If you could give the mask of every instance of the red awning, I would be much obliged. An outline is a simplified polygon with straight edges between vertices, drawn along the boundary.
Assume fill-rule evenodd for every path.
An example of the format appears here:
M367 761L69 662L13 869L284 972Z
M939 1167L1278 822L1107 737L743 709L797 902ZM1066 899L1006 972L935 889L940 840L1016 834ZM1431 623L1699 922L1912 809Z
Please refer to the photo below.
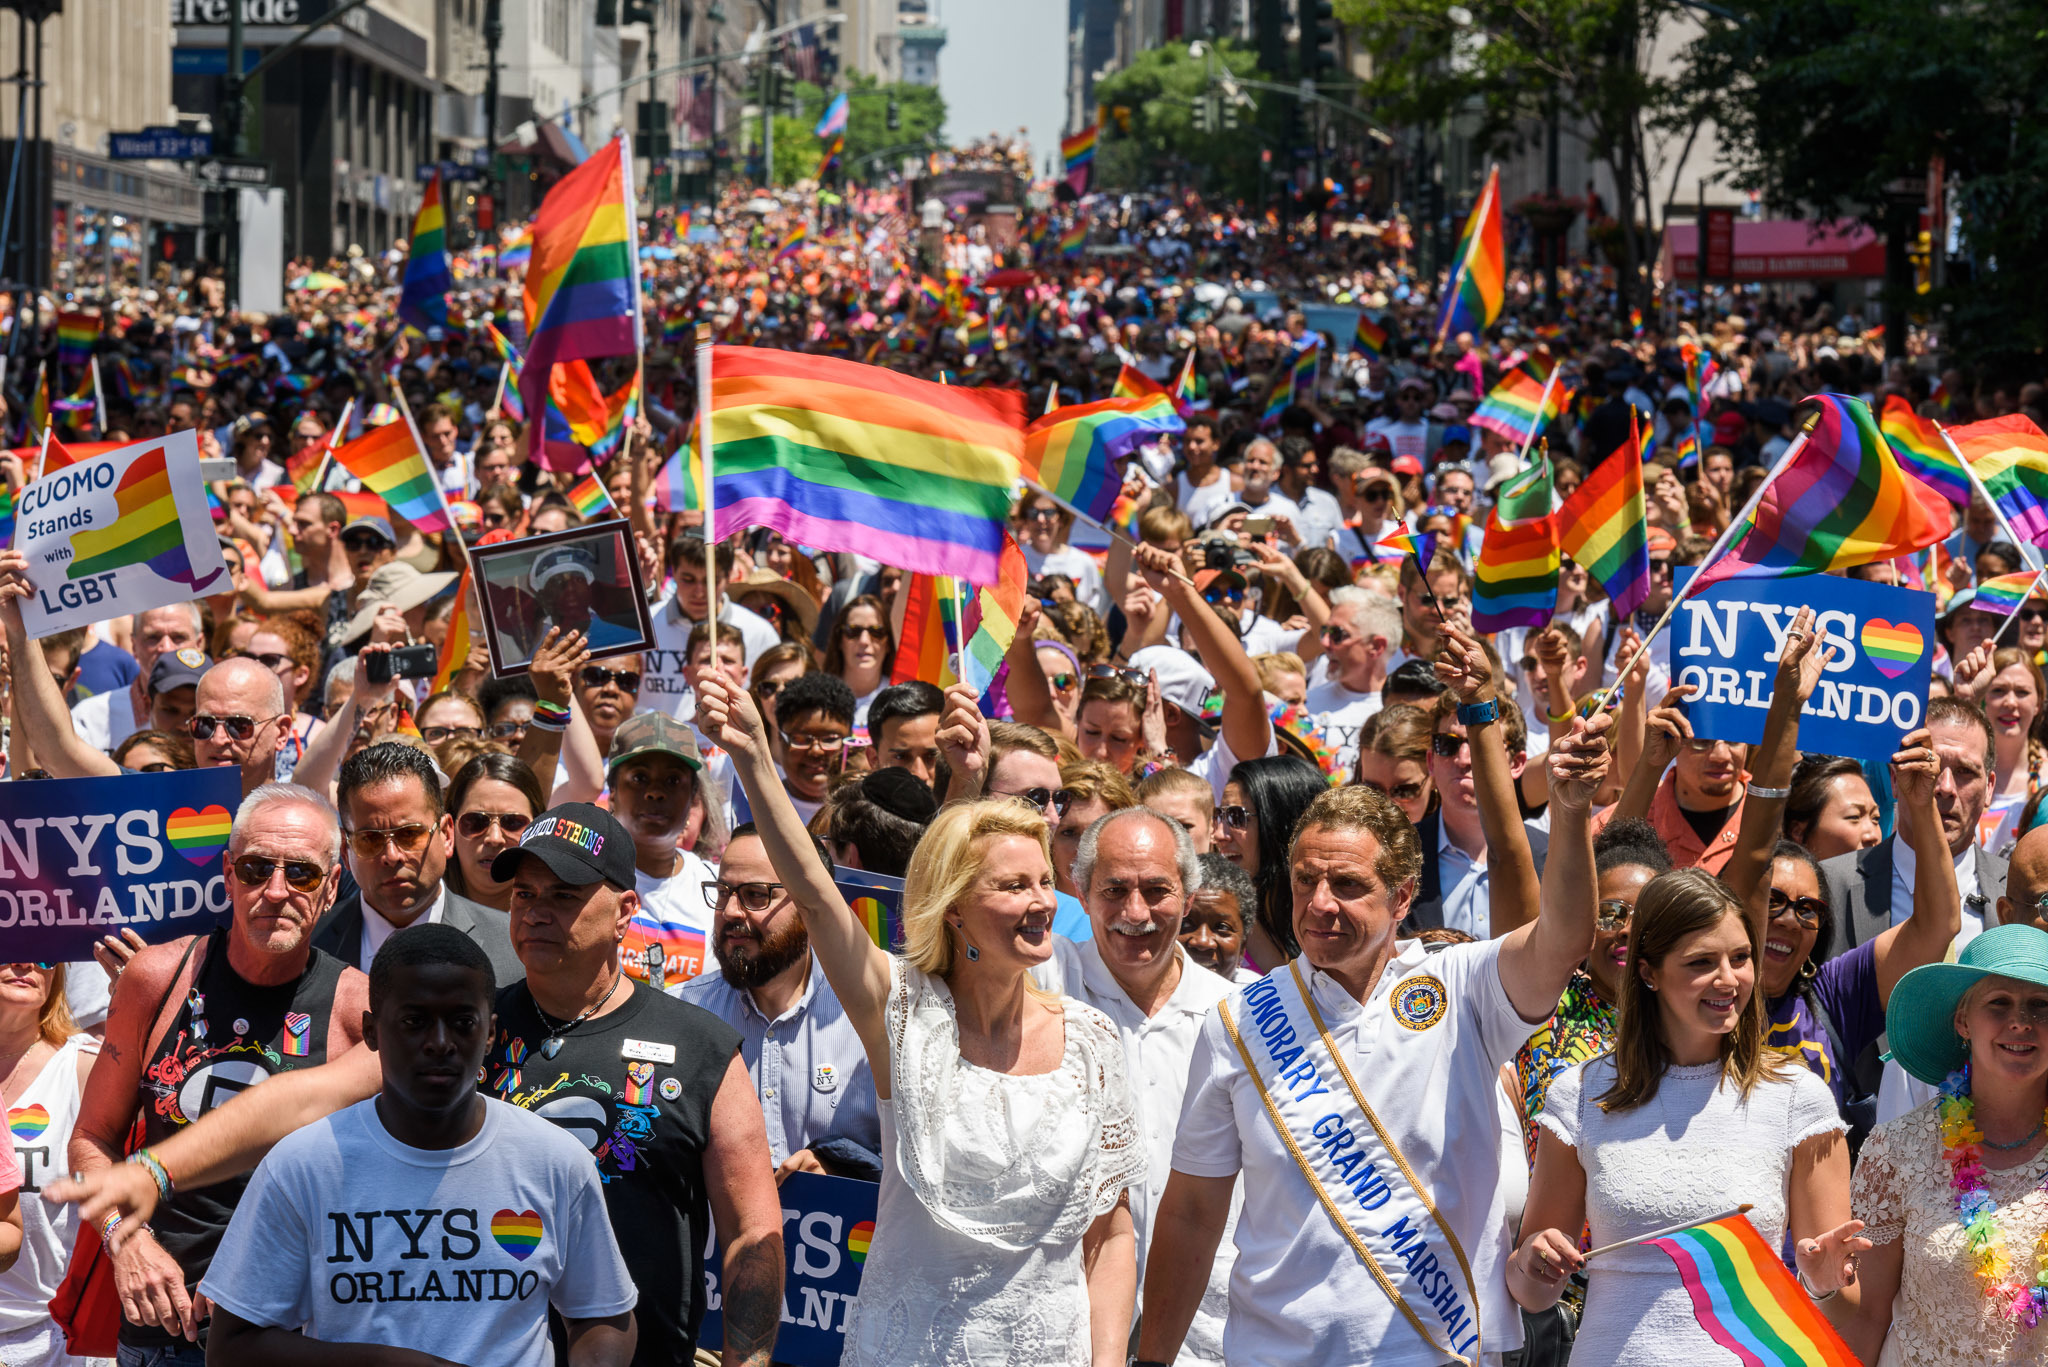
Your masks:
M1883 277L1885 273L1885 243L1869 226L1859 223L1814 224L1801 221L1752 221L1738 218L1734 225L1734 279L1739 282ZM1683 285L1698 280L1697 225L1690 223L1672 223L1666 227L1659 264L1665 280Z

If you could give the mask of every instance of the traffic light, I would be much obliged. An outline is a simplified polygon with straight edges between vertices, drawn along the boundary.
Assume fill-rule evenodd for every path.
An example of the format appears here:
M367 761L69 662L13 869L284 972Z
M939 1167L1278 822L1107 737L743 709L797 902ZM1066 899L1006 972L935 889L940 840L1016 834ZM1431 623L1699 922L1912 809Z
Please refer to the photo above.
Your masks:
M1207 133L1215 131L1215 118L1214 97L1204 95L1195 102L1192 112L1192 123L1195 131Z
M1301 21L1299 26L1301 75L1306 79L1320 80L1323 73L1337 67L1336 30L1332 0L1301 0Z
M886 108L886 127L888 131L893 132L899 131L901 127L901 109L899 101L893 93L888 100Z
M196 233L190 229L159 228L156 259L164 264L179 266L191 264L196 259Z
M771 110L779 110L785 105L785 98L781 68L771 61L764 65L762 81L763 90L762 95L764 107Z
M786 116L793 118L801 118L803 112L798 84L790 72L779 72L783 111Z

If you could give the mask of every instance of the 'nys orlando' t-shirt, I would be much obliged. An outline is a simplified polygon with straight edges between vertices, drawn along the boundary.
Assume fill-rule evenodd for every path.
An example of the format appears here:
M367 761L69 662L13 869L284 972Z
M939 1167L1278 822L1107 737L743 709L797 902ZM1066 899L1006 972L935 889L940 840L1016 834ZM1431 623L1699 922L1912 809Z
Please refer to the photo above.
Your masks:
M384 1128L373 1097L298 1130L275 1147L252 1176L200 1288L218 1305L254 1324L304 1331L317 1340L427 1348L438 1356L479 1367L548 1367L554 1360L548 1329L549 1304L569 1319L606 1318L634 1308L636 1293L612 1233L597 1177L581 1148L558 1130L515 1108L485 1099L486 1116L477 1136L453 1150L421 1150L402 1144Z
M594 1157L613 1228L640 1296L635 1367L689 1367L704 1306L703 1252L710 1230L703 1162L713 1099L741 1043L737 1031L706 1011L636 984L622 1007L569 1029L552 1060L542 1052L548 1033L524 980L501 990L496 1003L498 1033L485 1060L484 1091L566 1129Z

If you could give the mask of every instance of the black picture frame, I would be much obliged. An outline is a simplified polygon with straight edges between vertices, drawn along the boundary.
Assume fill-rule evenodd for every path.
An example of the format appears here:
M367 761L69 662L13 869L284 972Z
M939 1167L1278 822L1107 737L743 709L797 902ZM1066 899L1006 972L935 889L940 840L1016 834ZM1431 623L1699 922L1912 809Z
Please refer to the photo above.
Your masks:
M587 554L591 607L584 630L591 636L591 659L644 652L654 645L646 592L629 521L614 519L559 531L469 549L493 676L508 677L529 673L533 654L551 624L539 593L531 584L534 569L544 556L559 564L558 547L582 548Z

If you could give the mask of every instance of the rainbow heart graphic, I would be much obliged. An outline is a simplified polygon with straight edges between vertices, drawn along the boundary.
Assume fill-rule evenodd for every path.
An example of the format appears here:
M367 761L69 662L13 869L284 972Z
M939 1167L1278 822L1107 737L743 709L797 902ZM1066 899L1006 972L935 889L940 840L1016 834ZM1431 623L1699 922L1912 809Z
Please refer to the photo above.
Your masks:
M1907 623L1894 624L1881 619L1873 618L1865 621L1860 632L1861 643L1872 664L1888 679L1897 678L1918 663L1924 651L1924 638L1919 628Z
M43 1105L37 1104L22 1108L9 1110L7 1114L8 1126L15 1139L24 1142L32 1142L41 1137L49 1124L49 1113Z
M229 840L233 815L225 807L215 804L196 811L189 807L179 808L169 814L165 822L166 834L176 851L194 864L202 866L217 859Z
M522 1262L532 1254L540 1243L544 1232L542 1218L534 1211L517 1211L502 1209L492 1216L490 1229L493 1238L504 1251L515 1259Z
M849 1230L847 1242L849 1256L856 1263L863 1263L871 1245L874 1227L874 1221L861 1221Z

